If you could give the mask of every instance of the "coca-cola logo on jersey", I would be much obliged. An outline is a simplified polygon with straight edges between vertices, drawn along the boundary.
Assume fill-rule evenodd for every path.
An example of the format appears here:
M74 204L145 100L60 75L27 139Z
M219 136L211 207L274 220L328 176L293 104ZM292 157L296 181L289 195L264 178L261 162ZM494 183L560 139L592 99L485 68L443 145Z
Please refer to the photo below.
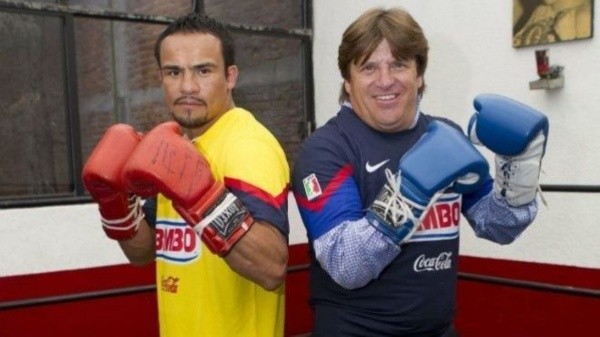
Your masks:
M451 269L452 265L452 252L443 252L436 256L432 257L428 257L424 254L420 255L414 262L414 272L435 271L446 270Z

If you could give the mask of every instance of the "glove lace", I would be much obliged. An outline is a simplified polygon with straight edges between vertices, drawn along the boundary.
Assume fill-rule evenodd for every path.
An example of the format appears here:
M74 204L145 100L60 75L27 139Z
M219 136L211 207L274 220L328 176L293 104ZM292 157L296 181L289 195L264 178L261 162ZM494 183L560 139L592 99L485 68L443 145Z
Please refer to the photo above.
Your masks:
M400 174L394 175L391 170L386 168L385 173L387 182L384 187L389 194L388 197L383 200L378 199L373 202L382 209L384 218L391 220L391 223L395 228L409 221L415 222L417 220L412 211L411 206L416 206L401 194L400 190L402 182L402 178Z
M401 190L402 178L400 172L395 176L388 168L385 172L387 183L385 187L389 195L385 200L378 199L374 201L375 205L380 207L383 211L383 217L389 220L394 227L398 227L409 222L413 223L413 231L417 229L422 218L426 215L426 211L443 195L445 188L437 192L432 196L427 205L423 206L402 195Z
M537 188L538 194L543 205L547 207L548 207L547 201L546 200L544 196L542 190L538 180ZM542 169L541 168L541 173L545 173L546 172Z
M137 231L139 224L144 217L144 213L141 208L141 198L136 195L132 194L128 196L129 203L128 208L130 211L125 217L118 219L106 219L103 217L101 217L102 225L109 230L126 231L134 227ZM130 219L134 220L127 226L122 226L122 224L127 223Z
M514 159L515 158L507 157L505 159L505 163L502 164L500 168L503 179L502 181L501 188L502 188L501 195L505 196L507 192L511 187L509 182L514 179L515 172L517 169L518 162L517 164ZM545 198L542 191L541 186L538 180L535 184L535 189L540 198L540 200L544 206L548 206ZM544 174L544 170L540 168L540 172Z

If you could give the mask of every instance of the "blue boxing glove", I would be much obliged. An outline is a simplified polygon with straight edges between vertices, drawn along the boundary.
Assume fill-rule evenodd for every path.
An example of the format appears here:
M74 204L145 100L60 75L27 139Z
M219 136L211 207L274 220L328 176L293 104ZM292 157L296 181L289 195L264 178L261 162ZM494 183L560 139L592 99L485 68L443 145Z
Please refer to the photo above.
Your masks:
M383 187L374 201L367 211L366 217L370 224L399 245L409 240L419 226L426 214L428 209L435 203L446 189L450 188L459 193L466 193L477 189L483 182L489 170L489 166L486 160L465 136L457 130L442 122L434 121L429 124L426 132L408 152L400 159L398 172L395 176L390 170L386 169L387 182Z
M494 192L497 197L505 200L509 205L517 207L533 202L539 189L539 176L541 169L541 162L544 155L548 137L549 123L548 118L542 113L522 103L500 95L492 94L481 94L474 99L474 106L477 112L470 119L468 130L469 137L474 143L483 145L495 153L495 169Z

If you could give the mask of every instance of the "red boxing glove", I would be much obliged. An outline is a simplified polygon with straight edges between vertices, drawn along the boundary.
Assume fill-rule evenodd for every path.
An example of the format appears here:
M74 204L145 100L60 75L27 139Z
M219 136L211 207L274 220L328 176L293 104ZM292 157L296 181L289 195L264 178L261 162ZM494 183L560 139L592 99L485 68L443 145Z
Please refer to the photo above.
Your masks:
M123 184L121 177L122 169L131 154L140 141L141 137L131 126L123 124L117 124L109 127L92 152L83 169L82 174L84 185L98 204L104 231L109 238L117 240L124 240L132 238L136 234L139 223L144 216L139 198L129 193Z
M216 182L212 175L209 164L190 141L181 136L178 124L174 122L167 122L156 127L148 133L140 143L123 169L124 181L133 192L141 196L152 195L159 191L171 200L174 208L196 232L211 251L221 256L225 256L239 239L245 234L254 222L249 211L238 198L227 190L222 183Z

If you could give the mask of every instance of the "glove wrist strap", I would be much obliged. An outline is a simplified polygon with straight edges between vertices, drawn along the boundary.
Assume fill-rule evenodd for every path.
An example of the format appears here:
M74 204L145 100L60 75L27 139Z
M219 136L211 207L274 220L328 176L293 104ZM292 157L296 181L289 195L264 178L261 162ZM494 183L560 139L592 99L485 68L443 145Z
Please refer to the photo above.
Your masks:
M195 205L186 210L184 206L174 203L173 205L177 211L194 229L201 238L210 251L221 256L227 255L236 243L241 239L254 223L254 220L250 212L241 201L221 184L215 183L205 194L201 200Z

